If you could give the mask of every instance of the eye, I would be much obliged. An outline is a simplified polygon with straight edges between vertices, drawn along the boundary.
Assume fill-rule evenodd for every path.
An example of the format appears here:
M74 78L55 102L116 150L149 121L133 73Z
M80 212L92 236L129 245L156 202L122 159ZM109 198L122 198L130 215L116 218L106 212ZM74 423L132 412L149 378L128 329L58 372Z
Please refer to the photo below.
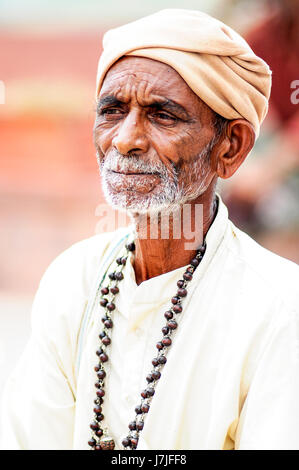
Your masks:
M104 109L102 112L102 114L116 114L120 113L120 110L115 108L107 108L109 109Z
M162 123L166 125L169 124L175 124L178 120L176 117L170 114L160 111L162 112L157 112L153 113L153 116L155 120Z
M112 119L115 117L117 118L124 113L118 108L104 108L99 110L98 111L98 116L102 116L106 118L107 119Z

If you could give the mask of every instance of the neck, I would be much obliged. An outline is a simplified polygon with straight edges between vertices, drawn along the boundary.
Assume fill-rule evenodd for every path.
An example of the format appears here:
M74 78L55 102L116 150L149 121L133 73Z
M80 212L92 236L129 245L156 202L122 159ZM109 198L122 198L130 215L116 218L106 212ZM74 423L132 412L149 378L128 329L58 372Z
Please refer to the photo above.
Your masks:
M136 248L135 252L134 267L137 286L144 281L189 264L191 259L195 256L197 247L201 245L206 234L213 221L216 214L215 201L215 189L214 187L207 191L196 199L180 207L171 214L160 212L155 216L135 213L132 216L135 227L135 242Z

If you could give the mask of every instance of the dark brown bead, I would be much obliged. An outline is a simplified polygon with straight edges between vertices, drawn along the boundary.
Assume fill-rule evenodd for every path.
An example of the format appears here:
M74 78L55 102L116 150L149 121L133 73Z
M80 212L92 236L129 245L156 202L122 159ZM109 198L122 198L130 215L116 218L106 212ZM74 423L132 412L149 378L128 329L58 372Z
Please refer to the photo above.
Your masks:
M141 412L144 413L148 413L148 412L150 408L150 406L148 404L144 403L141 405Z
M141 395L143 398L147 398L148 397L147 392L147 390L143 390L141 393Z
M99 357L103 352L102 348L99 348L96 352L96 353Z
M99 421L102 421L104 419L104 415L100 413L96 415L98 416L95 418Z
M116 259L117 264L120 265L122 264L122 258L120 257Z
M116 286L111 287L110 289L113 294L117 294L119 292L119 288Z
M116 279L115 274L115 272L111 272L113 273L109 273L108 276L111 280L115 280Z
M109 288L108 287L104 287L101 289L101 293L104 295L107 295L109 292Z
M147 397L152 397L155 393L155 389L153 387L149 387L146 389Z
M179 288L177 292L177 295L180 297L185 297L187 294L187 290L184 288Z
M166 337L162 339L162 344L167 347L169 347L172 343L172 341L170 337Z
M194 271L194 267L193 266L189 266L186 270L188 272L192 274Z
M135 243L133 242L128 244L127 243L126 248L130 251L135 251Z
M101 339L103 339L106 335L105 331L101 331L103 332L100 332L99 337Z
M167 362L167 358L163 355L161 355L158 359L159 364L165 364Z
M95 366L94 369L96 372L100 371L101 367L99 366Z
M113 323L111 319L106 319L104 322L105 327L108 328L108 329L113 327Z
M94 421L90 424L90 428L95 431L97 431L99 428L99 426L97 422L95 421Z
M103 435L103 430L102 429L98 429L96 432L96 434L99 438L100 437Z
M120 281L120 280L124 279L122 278L124 277L122 272L120 271L119 271L115 273L116 280Z
M171 300L172 304L176 305L174 304L177 304L180 300L180 298L176 296L174 296L174 298L173 296Z
M106 316L108 315L103 315L101 319L101 320L104 324L105 322L106 321L110 319Z
M161 373L158 371L153 371L152 374L151 374L154 380L159 380L161 376Z
M201 254L204 254L206 249L206 247L207 246L203 245L199 247L198 250Z
M94 413L96 414L100 414L102 412L102 408L101 406L97 406L93 408Z
M136 426L137 430L141 431L142 430L144 426L144 422L142 421L138 421L140 422L137 422Z
M108 300L104 298L100 300L100 305L104 307L106 307L106 306L108 302Z
M180 289L181 288L183 287L185 283L184 280L181 280L177 281L177 285Z
M103 353L99 356L101 362L104 363L102 362L106 362L108 361L108 357L107 354Z
M104 389L100 388L98 388L97 393L96 391L97 396L102 397L106 394L105 393Z
M106 308L110 311L113 311L115 308L115 304L113 302L109 302L106 307L108 307Z
M142 413L141 406L139 405L135 407L135 410L136 414L141 414Z
M171 319L173 317L173 313L170 309L168 312L167 310L164 314L164 317L167 319Z
M167 335L169 331L169 328L166 326L165 325L162 329L162 331L163 335Z
M180 313L182 312L182 308L181 305L174 305L173 309L175 313Z
M170 320L167 322L167 326L171 329L172 329L172 330L177 328L178 325L176 321L174 320Z
M95 447L97 442L96 441L93 437L92 440L91 438L88 442L88 445L92 447Z
M103 382L104 381L100 380L95 383L95 387L99 389L100 388L102 387L103 383Z
M197 258L193 258L195 259L192 259L190 264L194 267L196 268L199 264L199 260Z
M100 445L97 445L93 448L97 451L102 450Z
M125 447L129 447L131 446L131 442L130 438L124 438L122 441L122 445Z
M111 339L107 336L106 335L103 339L102 337L102 343L107 346L111 343Z
M163 343L162 342L158 342L156 345L156 348L159 350L163 349Z
M187 281L191 281L193 276L192 275L191 273L187 272L186 271L183 275L184 279Z
M136 448L138 444L138 438L131 438L131 442L132 448Z
M152 360L152 364L155 366L159 365L159 358L155 358Z
M109 437L104 437L104 438L100 440L100 444L101 450L114 450L115 446L115 443L113 439Z
M125 265L127 260L127 257L122 257L122 264Z
M131 421L133 422L130 422L128 427L129 427L130 430L136 430L136 421Z
M146 378L147 382L151 382L155 379L154 378L152 374L148 374Z

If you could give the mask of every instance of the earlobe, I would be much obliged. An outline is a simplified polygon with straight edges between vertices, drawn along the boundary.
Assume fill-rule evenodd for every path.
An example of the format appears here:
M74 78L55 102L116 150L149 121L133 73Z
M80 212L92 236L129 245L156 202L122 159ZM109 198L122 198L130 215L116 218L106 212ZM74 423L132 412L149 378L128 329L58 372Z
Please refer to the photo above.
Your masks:
M228 122L226 130L226 134L217 150L217 162L216 169L217 175L223 179L226 179L232 176L237 170L243 162L253 147L255 139L255 134L252 125L247 121L243 119L239 119Z

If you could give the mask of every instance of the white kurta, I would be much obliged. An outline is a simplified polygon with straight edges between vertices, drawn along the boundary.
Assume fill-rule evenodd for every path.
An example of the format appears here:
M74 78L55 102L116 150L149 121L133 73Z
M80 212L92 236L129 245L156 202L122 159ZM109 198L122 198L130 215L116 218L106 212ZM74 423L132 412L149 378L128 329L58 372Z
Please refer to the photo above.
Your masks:
M183 301L183 311L159 382L139 442L139 449L299 449L299 389L298 266L267 251L238 229L228 220L227 209L220 200L218 214L208 233L206 254L188 286L188 295ZM89 425L93 418L96 374L93 368L98 361L95 352L99 345L98 335L102 328L101 318L103 311L96 300L88 303L109 265L123 253L128 229L124 228L113 233L101 234L73 245L52 263L43 277L33 305L31 339L18 365L6 385L2 415L3 436L2 449L89 449L87 442L91 435ZM113 312L114 324L107 368L106 392L103 410L106 425L116 442L116 448L121 449L121 440L128 432L128 423L135 418L134 407L140 403L140 393L147 384L145 377L152 369L151 360L157 353L155 345L162 337L161 329L165 324L164 312L170 307L170 299L176 292L176 282L181 278L186 266L137 284L131 256L124 269L125 277L119 284L120 292L116 297L117 309Z

